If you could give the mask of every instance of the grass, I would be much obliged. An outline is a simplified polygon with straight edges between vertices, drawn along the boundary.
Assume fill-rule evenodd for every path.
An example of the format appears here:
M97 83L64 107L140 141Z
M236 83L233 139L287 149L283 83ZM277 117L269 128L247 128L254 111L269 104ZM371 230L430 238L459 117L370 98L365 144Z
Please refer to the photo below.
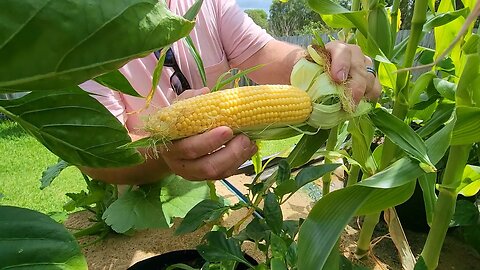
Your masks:
M0 199L0 204L22 207L31 209L46 213L62 211L63 204L69 200L64 193L73 192L77 192L87 187L86 186L80 173L75 167L70 167L63 171L58 178L53 181L52 185L42 190L39 189L42 172L49 166L56 163L58 158L32 137L25 132L19 125L14 122L6 121L0 121L0 160L0 192L4 197Z
M69 200L64 193L77 192L86 188L86 186L80 173L75 167L69 167L63 171L57 179L55 179L51 185L43 190L39 190L42 172L49 166L55 164L58 158L32 137L23 130L17 123L9 121L0 121L0 152L5 154L0 155L0 192L4 197L0 199L0 204L22 207L32 209L44 213L58 212L62 210L63 205ZM287 139L274 141L265 141L261 142L260 153L263 157L287 150L299 140L300 136Z

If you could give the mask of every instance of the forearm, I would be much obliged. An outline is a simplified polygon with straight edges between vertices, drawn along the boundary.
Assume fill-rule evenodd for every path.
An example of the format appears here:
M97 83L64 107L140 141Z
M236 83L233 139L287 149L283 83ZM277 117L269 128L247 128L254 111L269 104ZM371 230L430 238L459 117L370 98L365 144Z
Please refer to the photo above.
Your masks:
M154 158L151 152L147 156L144 150L140 150L141 154L146 157L145 162L140 164L129 167L113 168L101 168L79 167L80 170L92 178L98 180L113 184L139 185L157 182L172 173L167 165L166 165L161 156Z
M305 51L302 47L277 40L273 40L269 42L261 49L237 67L243 70L261 64L265 66L253 72L248 75L252 80L259 84L290 84L290 75L293 67L299 59L305 56Z

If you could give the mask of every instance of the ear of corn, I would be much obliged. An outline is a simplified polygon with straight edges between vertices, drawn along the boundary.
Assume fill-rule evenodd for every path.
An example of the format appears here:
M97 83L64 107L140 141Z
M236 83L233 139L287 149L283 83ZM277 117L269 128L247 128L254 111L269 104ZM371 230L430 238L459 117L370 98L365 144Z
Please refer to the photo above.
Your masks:
M237 133L243 133L254 139L280 139L297 135L310 126L316 129L325 129L332 128L353 115L357 115L368 111L370 107L369 103L363 102L356 108L351 98L351 94L344 85L335 83L329 76L329 56L323 51L309 46L308 50L311 60L301 59L294 67L291 77L291 85L271 85L249 86L214 92L179 101L149 116L145 125L145 129L153 138L163 141L169 141L195 135L220 126L229 126Z
M309 118L312 110L311 100L307 93L296 87L284 85L264 85L260 86L248 86L224 90L198 96L177 102L168 107L161 109L158 113L151 115L146 123L146 130L159 139L173 140L198 134L219 126L228 126L237 132L252 132L295 125L303 123Z

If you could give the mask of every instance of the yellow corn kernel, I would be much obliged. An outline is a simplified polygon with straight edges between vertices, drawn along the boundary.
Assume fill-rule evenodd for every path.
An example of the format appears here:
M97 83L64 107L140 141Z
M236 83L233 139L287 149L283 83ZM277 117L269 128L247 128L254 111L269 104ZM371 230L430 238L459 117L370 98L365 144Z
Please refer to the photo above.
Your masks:
M172 140L195 135L220 126L229 126L237 132L268 129L268 128L281 127L304 123L309 117L312 111L311 99L305 91L289 85L263 85L259 86L248 86L224 90L194 97L176 102L169 107L163 108L149 116L145 125L145 129L153 137L164 140Z

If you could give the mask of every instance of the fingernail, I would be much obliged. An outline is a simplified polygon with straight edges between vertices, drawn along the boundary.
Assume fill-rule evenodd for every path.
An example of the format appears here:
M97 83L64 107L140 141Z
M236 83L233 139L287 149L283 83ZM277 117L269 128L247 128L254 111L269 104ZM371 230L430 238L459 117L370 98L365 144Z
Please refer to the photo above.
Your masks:
M342 68L341 70L337 72L337 79L341 80L342 81L346 81L347 77L347 74L345 68Z

